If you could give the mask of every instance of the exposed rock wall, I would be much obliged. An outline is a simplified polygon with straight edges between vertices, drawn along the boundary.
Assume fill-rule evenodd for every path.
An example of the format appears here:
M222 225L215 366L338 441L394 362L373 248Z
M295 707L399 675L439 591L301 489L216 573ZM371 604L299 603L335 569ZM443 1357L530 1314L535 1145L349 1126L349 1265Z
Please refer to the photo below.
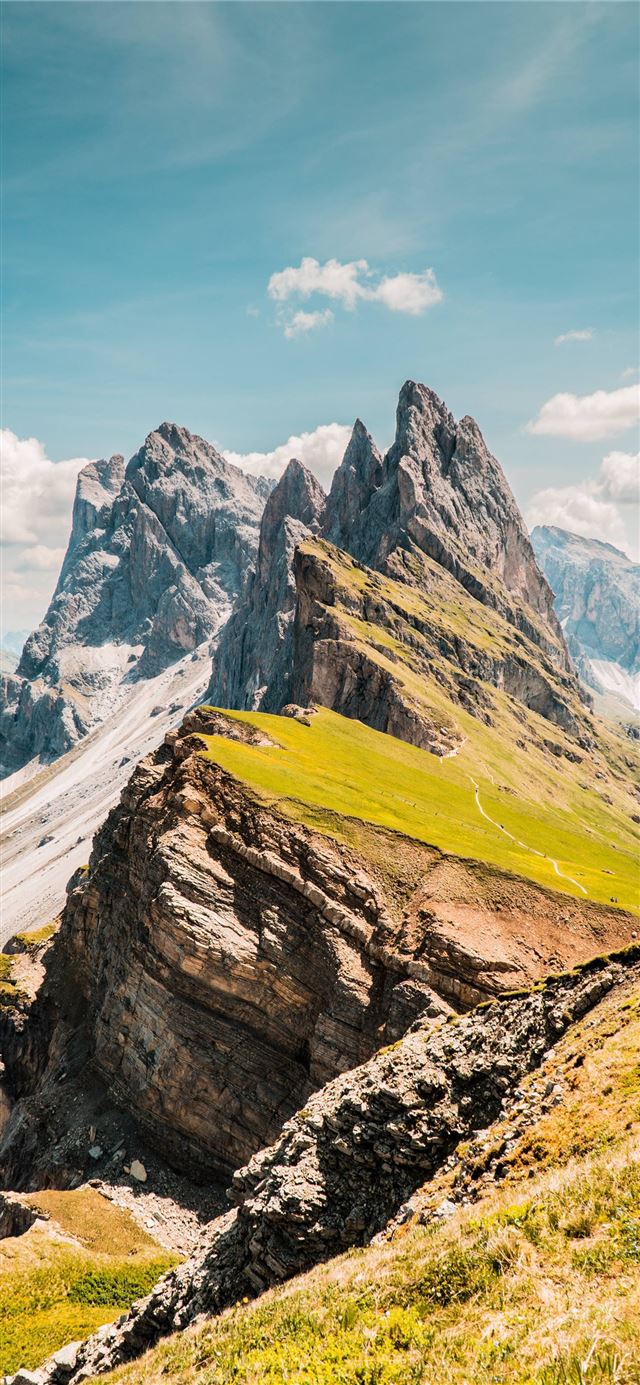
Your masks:
M10 773L38 755L45 763L63 753L114 710L133 680L152 676L214 636L228 616L256 554L259 522L270 486L227 463L210 444L171 424L161 424L125 467L121 456L88 465L79 476L69 545L55 593L42 623L27 639L16 674L3 679L0 697L0 772Z
M296 547L307 536L318 531L326 500L323 490L310 472L298 460L292 459L267 501L262 518L256 568L249 573L243 594L225 627L214 659L213 676L208 695L214 706L272 711L279 711L291 698L291 683L293 672L293 630L296 599L296 587L293 564Z

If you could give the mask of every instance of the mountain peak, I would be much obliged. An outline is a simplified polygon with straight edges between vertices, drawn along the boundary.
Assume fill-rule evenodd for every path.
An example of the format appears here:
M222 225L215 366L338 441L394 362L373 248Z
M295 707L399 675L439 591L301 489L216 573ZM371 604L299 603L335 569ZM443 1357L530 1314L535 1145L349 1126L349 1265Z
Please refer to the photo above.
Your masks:
M326 495L320 484L308 468L298 458L291 458L277 483L267 499L261 522L258 561L258 571L264 574L269 564L279 534L286 520L292 520L309 529L317 528L324 512L326 503Z
M339 547L347 548L361 512L365 509L374 493L382 483L383 475L382 457L374 441L362 421L357 417L341 464L334 475L327 503L325 526L326 536Z

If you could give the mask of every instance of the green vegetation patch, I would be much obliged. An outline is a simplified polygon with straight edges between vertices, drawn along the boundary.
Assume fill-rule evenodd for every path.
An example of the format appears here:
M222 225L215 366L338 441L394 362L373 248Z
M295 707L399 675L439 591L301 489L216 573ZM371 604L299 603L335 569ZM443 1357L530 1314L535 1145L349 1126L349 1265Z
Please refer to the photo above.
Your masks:
M58 920L46 924L36 929L23 931L14 935L13 942L17 944L20 951L31 953L36 952L41 945L47 941L56 933L58 926Z
M111 1322L137 1299L147 1294L161 1275L177 1261L141 1229L129 1213L113 1205L91 1188L65 1192L47 1191L31 1194L25 1199L52 1221L45 1227L35 1226L22 1236L0 1241L0 1373L14 1373L19 1366L38 1367L47 1356L70 1341L81 1339L105 1323Z
M26 994L16 981L13 972L13 958L0 952L0 1010L10 1010L18 1008L28 1000Z

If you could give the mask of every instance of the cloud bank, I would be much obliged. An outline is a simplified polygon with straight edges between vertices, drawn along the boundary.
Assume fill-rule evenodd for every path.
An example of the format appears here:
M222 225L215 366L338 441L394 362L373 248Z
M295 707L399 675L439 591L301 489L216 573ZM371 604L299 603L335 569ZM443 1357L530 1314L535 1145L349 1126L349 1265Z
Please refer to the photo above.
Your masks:
M318 427L312 431L290 436L287 441L268 452L254 452L243 454L229 451L220 445L220 449L227 460L253 475L263 475L277 479L281 476L289 460L294 456L306 465L328 491L335 469L341 462L352 431L351 427L337 423L330 423Z
M577 441L594 441L615 436L631 427L640 420L640 385L635 384L612 391L599 390L590 395L580 396L569 393L558 393L542 406L537 418L527 424L527 431L532 434L562 437Z
M42 444L35 438L21 439L8 428L0 431L0 487L2 502L0 509L0 540L2 559L2 629L34 626L41 619L53 591L70 532L71 515L77 475L89 458L75 458L55 463L49 459Z
M327 298L349 311L354 311L360 302L378 302L390 311L416 316L421 315L444 298L433 270L429 268L420 273L405 272L380 276L362 259L343 263L333 258L322 264L314 257L304 257L299 266L290 266L270 276L267 293L279 306L277 320L288 338L327 324L333 318L330 310L311 313L297 312L292 316L284 306L292 299L308 300L312 295Z
M640 548L637 531L634 540L633 530L640 502L640 455L614 451L605 456L596 477L581 483L558 488L547 488L534 495L528 508L527 516L530 528L540 525L553 525L588 538L595 538L612 544L628 554L636 561L640 556Z

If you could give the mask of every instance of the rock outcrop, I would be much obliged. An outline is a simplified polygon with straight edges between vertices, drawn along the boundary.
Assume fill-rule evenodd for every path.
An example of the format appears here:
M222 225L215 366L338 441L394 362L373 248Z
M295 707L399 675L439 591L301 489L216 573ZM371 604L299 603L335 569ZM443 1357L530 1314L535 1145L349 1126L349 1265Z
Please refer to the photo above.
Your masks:
M232 1194L238 1206L210 1224L203 1247L190 1260L161 1280L151 1295L138 1303L117 1324L102 1329L77 1349L63 1371L54 1359L42 1373L43 1385L56 1381L76 1385L136 1356L166 1332L184 1327L201 1313L214 1314L354 1245L362 1245L383 1228L418 1187L441 1170L460 1141L507 1114L521 1079L540 1064L562 1035L615 988L640 975L638 947L618 956L600 960L531 992L488 1005L450 1024L420 1021L393 1050L377 1054L367 1064L334 1080L286 1124L275 1143L254 1157L234 1178Z
M227 618L256 554L259 522L270 485L227 463L210 444L171 424L161 424L125 468L122 456L89 464L79 476L69 546L54 596L43 622L27 640L15 675L3 679L0 715L0 759L6 775L37 756L45 763L64 752L111 712L135 680L153 675L215 635Z
M278 712L290 699L293 664L293 628L296 599L296 588L293 561L296 548L304 538L318 531L326 503L325 494L313 475L296 459L292 459L267 501L262 518L256 566L249 574L244 593L226 625L214 659L213 677L208 696L214 706L247 708Z
M640 565L634 563L623 553L609 544L579 536L553 526L541 526L533 530L532 543L537 557L555 595L556 610L583 681L597 692L611 694L638 710L640 706Z

